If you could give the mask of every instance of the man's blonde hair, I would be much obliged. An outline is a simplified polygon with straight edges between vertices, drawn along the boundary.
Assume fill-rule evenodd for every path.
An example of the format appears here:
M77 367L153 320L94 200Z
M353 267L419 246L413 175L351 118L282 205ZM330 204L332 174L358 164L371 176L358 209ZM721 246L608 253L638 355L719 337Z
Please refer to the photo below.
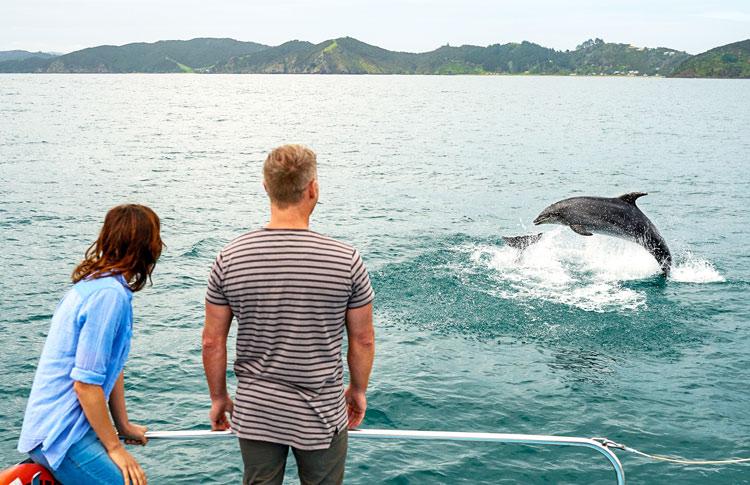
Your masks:
M316 155L312 150L302 145L292 144L280 146L271 151L264 163L263 171L265 186L272 203L282 208L295 204L301 200L305 190L309 183L316 178L317 170Z

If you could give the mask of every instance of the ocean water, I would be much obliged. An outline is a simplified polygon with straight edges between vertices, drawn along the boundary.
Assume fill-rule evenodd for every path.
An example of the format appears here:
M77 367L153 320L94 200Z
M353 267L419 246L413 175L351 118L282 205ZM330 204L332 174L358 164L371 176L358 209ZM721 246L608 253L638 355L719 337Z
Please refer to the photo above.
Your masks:
M311 227L360 247L376 289L377 354L364 427L604 436L648 452L708 459L750 456L750 208L750 83L744 81L542 77L75 75L4 75L0 77L0 338L0 459L8 465L22 458L14 451L26 399L53 310L69 284L69 273L95 236L107 207L127 201L149 204L161 215L166 248L150 287L135 296L135 336L125 378L131 419L158 430L206 428L209 402L199 354L204 286L214 254L233 237L267 222L267 203L261 184L261 164L269 148L288 142L306 143L318 152L322 197ZM462 443L351 440L346 483L613 483L615 477L605 459L590 450ZM637 245L604 236L580 237L566 228L545 226L541 242L522 253L505 246L500 236L536 232L530 221L549 203L574 195L614 196L634 190L650 193L637 203L659 228L676 258L672 275L664 281L654 260ZM155 442L134 451L154 484L239 483L242 462L234 440L205 442ZM750 466L687 467L653 462L620 452L629 484L750 484ZM295 471L290 459L288 481L293 484Z

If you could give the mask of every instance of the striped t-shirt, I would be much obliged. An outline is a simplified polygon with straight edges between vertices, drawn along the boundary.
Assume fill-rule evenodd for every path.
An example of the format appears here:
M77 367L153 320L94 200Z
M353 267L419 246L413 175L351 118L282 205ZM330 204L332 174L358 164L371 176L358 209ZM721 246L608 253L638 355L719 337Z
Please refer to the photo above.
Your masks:
M290 445L298 449L311 450L328 448L335 433L346 428L347 418L343 384L342 344L347 309L368 305L375 298L367 271L357 250L348 245L308 230L260 229L238 237L220 252L211 271L206 298L210 304L229 305L238 323L236 358L234 369L238 382L232 421L233 429L239 437Z

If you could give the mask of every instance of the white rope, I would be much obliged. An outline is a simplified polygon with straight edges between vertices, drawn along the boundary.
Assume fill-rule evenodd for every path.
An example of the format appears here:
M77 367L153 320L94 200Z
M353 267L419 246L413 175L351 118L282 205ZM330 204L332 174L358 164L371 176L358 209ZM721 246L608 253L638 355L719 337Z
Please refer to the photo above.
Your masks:
M694 460L686 459L681 457L651 454L643 452L634 448L615 442L606 438L592 438L604 447L618 449L657 461L685 465L728 465L735 464L750 463L750 458L739 458L716 460Z
M686 465L725 465L746 463L750 463L750 458L723 459L721 460L690 460L679 457L673 457L662 455L657 455L649 454L627 446L624 446L620 449L632 453L657 461L679 464Z

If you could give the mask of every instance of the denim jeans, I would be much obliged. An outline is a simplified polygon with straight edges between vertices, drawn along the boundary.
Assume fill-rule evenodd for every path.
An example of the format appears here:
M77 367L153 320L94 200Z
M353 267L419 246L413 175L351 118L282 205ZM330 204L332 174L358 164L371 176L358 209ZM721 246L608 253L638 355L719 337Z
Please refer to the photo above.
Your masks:
M47 461L40 450L41 445L28 453L34 462L48 469L59 482L64 485L76 485L80 484L93 485L124 485L124 480L121 472L111 459L93 430L90 430L83 438L71 446L57 470L52 470Z

